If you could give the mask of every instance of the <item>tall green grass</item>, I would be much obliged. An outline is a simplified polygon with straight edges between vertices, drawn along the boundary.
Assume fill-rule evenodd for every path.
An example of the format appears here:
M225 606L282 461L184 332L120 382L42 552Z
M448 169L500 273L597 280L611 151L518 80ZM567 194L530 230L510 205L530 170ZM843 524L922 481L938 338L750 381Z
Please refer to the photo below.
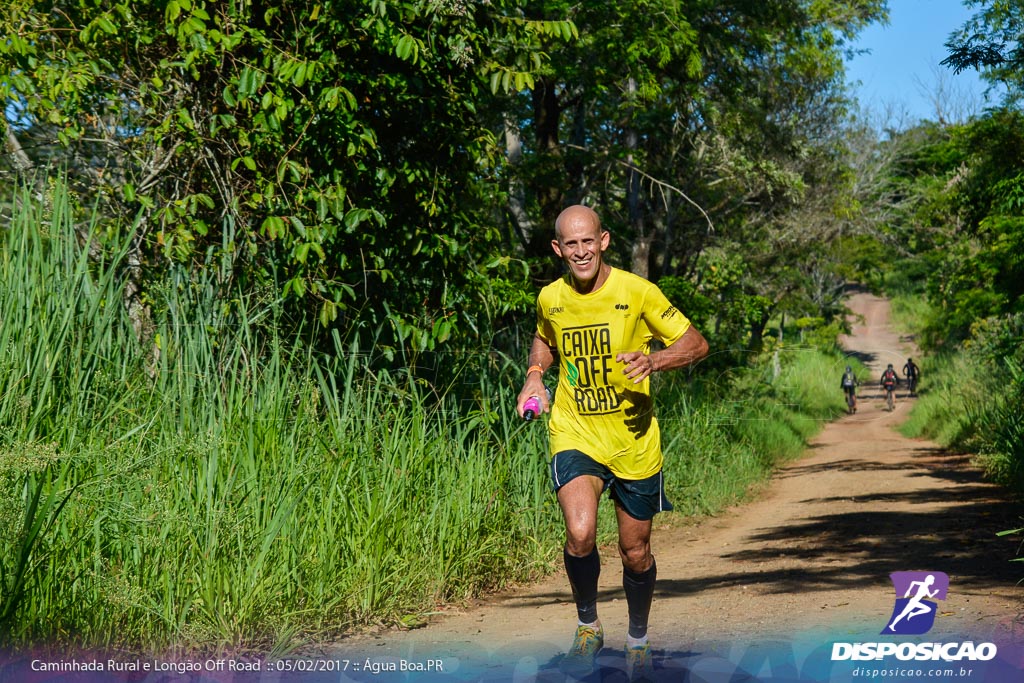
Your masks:
M964 446L973 430L970 418L971 411L985 402L988 397L987 380L982 369L962 356L950 354L941 354L928 357L926 365L927 375L923 374L917 401L907 420L899 428L903 434L913 437L923 436L934 440L944 446Z
M156 292L158 363L149 346L137 343L121 302L122 254L115 248L102 263L91 259L75 235L71 204L58 187L49 206L23 202L24 210L2 235L0 305L0 480L3 495L0 623L11 642L69 641L96 646L162 647L172 643L205 648L286 647L300 640L342 632L359 625L408 619L443 601L463 598L532 574L555 553L557 520L548 500L540 431L516 424L505 401L488 398L468 407L449 397L424 401L407 377L362 373L361 349L339 347L323 357L274 336L275 302L258 303L237 295L231 307L217 297L214 279L173 279Z
M0 596L0 637L16 646L43 643L102 648L283 651L371 624L413 624L440 603L456 601L553 569L560 552L563 523L548 482L546 437L541 424L523 424L513 413L522 363L464 374L473 385L446 392L427 389L400 369L370 372L366 350L344 345L340 334L326 353L276 333L281 302L223 290L216 264L192 273L175 269L151 290L155 339L137 342L122 303L124 245L110 245L99 260L78 239L73 205L58 185L46 204L22 196L16 220L0 234ZM833 357L802 351L784 359L779 375L767 364L737 378L691 383L680 373L657 384L670 493L682 515L709 514L738 499L779 461L793 456L822 420L842 409ZM612 533L605 512L602 539Z
M966 357L951 350L935 353L917 361L923 372L918 388L918 398L908 418L898 427L902 434L912 437L923 436L934 440L944 446L963 446L968 439L972 428L969 417L972 407L985 402L988 392L988 382L980 366ZM891 308L894 325L904 333L916 334L927 325L935 312L924 297L910 293L902 292L893 295Z
M945 446L974 454L974 460L992 480L1010 487L1019 496L1024 494L1024 415L1020 408L1024 393L1024 372L1013 359L1005 359L1002 367L994 368L983 359L964 354L947 354L930 358L929 379L910 417L900 428L903 433L911 437L926 436Z
M1015 314L976 321L970 337L958 348L944 350L927 358L919 392L920 397L908 420L900 428L908 436L926 436L945 446L974 454L975 463L993 480L1009 487L1019 495L1024 494L1024 413L1020 408L1024 393L1023 345L1024 315ZM895 299L893 309L904 328L913 332L925 328L937 314L919 297L900 296Z

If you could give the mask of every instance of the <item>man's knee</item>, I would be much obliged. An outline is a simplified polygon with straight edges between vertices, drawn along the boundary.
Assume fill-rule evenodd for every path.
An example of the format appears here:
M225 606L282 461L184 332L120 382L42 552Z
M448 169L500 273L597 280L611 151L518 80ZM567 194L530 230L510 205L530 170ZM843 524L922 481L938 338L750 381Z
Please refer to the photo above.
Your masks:
M619 550L623 565L633 571L639 573L646 571L650 566L653 560L649 542L640 542L628 544L624 544L620 542Z
M589 555L594 549L596 545L596 531L583 527L574 529L573 527L567 525L566 532L566 541L565 548L568 553L576 557L583 557Z

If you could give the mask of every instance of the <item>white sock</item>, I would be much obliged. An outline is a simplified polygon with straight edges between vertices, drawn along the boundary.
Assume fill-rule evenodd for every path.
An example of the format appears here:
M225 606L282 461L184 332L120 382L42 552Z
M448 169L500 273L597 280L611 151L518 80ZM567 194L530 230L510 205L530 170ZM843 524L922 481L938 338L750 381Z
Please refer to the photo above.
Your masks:
M635 638L627 634L626 642L626 646L630 648L640 647L644 645L648 644L648 635L639 638Z

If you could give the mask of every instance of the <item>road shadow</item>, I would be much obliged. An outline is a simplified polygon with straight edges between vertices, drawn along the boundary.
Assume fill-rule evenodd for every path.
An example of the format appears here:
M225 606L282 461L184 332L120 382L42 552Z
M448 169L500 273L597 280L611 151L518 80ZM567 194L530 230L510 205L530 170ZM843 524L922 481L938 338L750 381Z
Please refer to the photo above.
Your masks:
M670 650L654 649L652 653L653 667L645 679L651 683L683 683L690 681L697 683L706 679L693 675L694 667L700 668L702 663L708 663L702 668L711 669L710 665L724 666L722 673L731 676L720 680L738 682L755 680L738 664L732 664L715 656L714 650L709 648L696 650ZM539 683L564 683L568 681L578 681L582 683L627 683L626 666L623 649L605 646L596 656L594 670L588 674L580 676L567 675L559 668L564 656L559 654L543 663L538 668L535 680Z
M968 480L953 488L822 498L809 497L805 503L843 504L847 509L782 526L757 529L744 540L750 547L720 554L723 567L743 562L747 567L781 558L799 561L783 569L764 572L728 571L695 579L659 580L658 593L686 595L718 587L755 586L768 593L827 591L873 585L893 571L928 568L939 569L956 578L958 585L973 592L1010 588L1024 579L1024 567L1011 561L1017 557L1021 538L997 536L1001 532L1022 526L1023 506L996 499L992 486ZM880 502L900 509L874 510Z
M1022 535L998 536L1002 532L1024 526L1024 505L1005 500L999 488L985 482L979 470L969 467L969 457L924 445L913 450L910 460L894 463L852 459L787 467L778 477L799 477L824 471L894 471L906 475L956 482L955 487L932 485L926 481L916 490L817 497L811 490L801 502L809 507L823 504L834 512L775 526L753 529L740 543L719 554L721 572L682 579L660 575L656 592L663 597L694 595L713 589L744 586L770 594L821 592L877 586L894 570L937 569L954 577L962 593L1012 589L1024 579L1024 563L1014 562L1021 548ZM565 591L531 595L522 604L536 604L566 599ZM612 584L601 591L601 600L619 596L622 590ZM781 559L787 560L785 568L762 570Z
M802 561L799 565L765 572L726 572L691 580L670 579L658 582L659 594L685 595L720 587L757 587L767 593L805 593L876 585L892 571L938 567L956 579L958 585L976 592L1016 585L1024 571L1010 562L1016 555L1017 542L995 537L997 533L1017 523L1009 519L991 525L988 505L959 507L955 514L862 511L823 516L782 528L762 529L750 538L761 545L756 549L742 550L722 555L723 565L737 561L753 563L783 558ZM853 565L846 561L829 564L839 555L858 558ZM986 522L983 528L977 528L980 521Z
M844 350L844 358L856 360L865 366L869 366L875 362L878 358L878 354L874 353L860 351Z

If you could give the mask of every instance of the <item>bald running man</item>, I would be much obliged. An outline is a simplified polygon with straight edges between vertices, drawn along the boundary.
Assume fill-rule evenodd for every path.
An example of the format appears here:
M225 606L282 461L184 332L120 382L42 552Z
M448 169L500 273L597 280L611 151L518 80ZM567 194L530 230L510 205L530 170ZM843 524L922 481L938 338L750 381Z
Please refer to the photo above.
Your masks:
M627 674L632 682L649 677L653 666L647 630L656 577L656 563L651 547L652 520L657 512L673 509L664 492L660 435L650 393L651 374L686 367L706 357L709 348L705 339L655 285L645 279L609 265L603 258L611 240L595 211L579 204L565 209L556 220L552 250L566 265L566 275L543 288L538 297L536 333L532 343L525 382L517 400L520 417L530 396L539 398L543 412L549 412L550 473L567 531L563 558L579 619L573 644L560 665L565 673L579 677L589 674L604 643L604 633L597 612L598 581L601 565L596 543L598 504L606 489L615 506L619 548L629 621L625 647ZM548 400L542 376L556 361L560 364L557 390L552 405ZM652 339L659 340L664 347L652 352Z

